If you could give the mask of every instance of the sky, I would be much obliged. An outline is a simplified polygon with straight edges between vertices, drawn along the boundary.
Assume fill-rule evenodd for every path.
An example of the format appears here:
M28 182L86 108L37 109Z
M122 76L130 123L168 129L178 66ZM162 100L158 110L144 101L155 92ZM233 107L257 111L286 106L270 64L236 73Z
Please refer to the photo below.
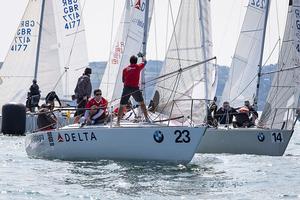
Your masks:
M83 10L83 14L86 31L88 53L89 57L89 61L107 61L109 56L110 47L117 29L125 0L81 0L81 5L84 6ZM247 5L249 0L211 0L212 33L213 39L213 53L217 58L217 64L224 65L230 66L232 55L233 55ZM176 20L176 15L179 6L180 0L156 0L153 17L148 40L147 51L147 59L163 60L165 55L166 49L171 33L172 28L171 17L167 11L169 1L171 2L173 15ZM0 6L0 37L0 61L4 60L28 1L26 0L9 0ZM270 12L269 23L267 30L264 61L269 61L266 63L276 63L278 55L278 44L273 54L270 54L278 39L283 37L286 16L287 12L288 0L272 0Z

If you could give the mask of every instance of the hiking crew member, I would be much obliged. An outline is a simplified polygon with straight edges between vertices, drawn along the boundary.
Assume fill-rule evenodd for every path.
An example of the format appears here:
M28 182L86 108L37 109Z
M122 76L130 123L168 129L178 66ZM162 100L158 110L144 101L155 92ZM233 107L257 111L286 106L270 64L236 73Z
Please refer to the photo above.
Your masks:
M55 115L51 112L50 113L50 109L51 105L47 104L42 104L41 107L38 112L37 123L38 129L42 131L44 131L54 129L56 128L57 119Z
M92 89L92 87L90 79L90 75L92 72L91 68L86 68L83 75L80 77L79 78L76 87L74 91L75 93L75 97L77 101L77 108L78 108L74 116L75 116L74 122L77 123L78 123L80 118L83 114L85 111L86 104L88 100L91 95Z
M245 105L249 110L249 116L250 124L248 125L253 126L255 125L255 122L258 117L258 112L253 108L255 107L251 106L249 101L245 101L244 103L244 107Z
M233 119L233 116L236 116L238 114L236 110L234 108L230 107L229 102L225 101L223 104L223 108L222 106L216 113L216 115L215 117L220 124L231 124Z
M104 98L102 97L102 93L100 89L95 89L94 92L94 97L88 101L87 105L86 106L87 110L85 112L84 117L85 121L84 123L88 125L100 123L103 123L105 120L107 116L107 111L108 101Z
M49 92L45 98L46 104L50 104L52 108L53 109L55 105L54 100L56 99L59 104L60 108L62 105L60 101L60 100L55 92L56 91L52 91L50 92Z
M142 94L142 93L139 88L140 77L140 73L144 68L146 64L146 60L145 57L142 57L142 63L138 64L137 63L138 58L134 55L130 57L130 65L123 69L122 80L124 84L124 86L120 102L120 106L118 111L117 126L121 125L120 124L120 120L122 117L123 113L123 109L127 104L131 96L135 99L135 101L139 103L141 107L141 109L144 115L147 122L150 122L147 111Z

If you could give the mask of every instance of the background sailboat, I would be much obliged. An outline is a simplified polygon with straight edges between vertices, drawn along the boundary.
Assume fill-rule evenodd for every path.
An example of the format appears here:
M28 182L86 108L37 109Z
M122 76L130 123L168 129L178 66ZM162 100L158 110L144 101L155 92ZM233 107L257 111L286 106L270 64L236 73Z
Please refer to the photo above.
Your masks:
M241 106L248 97L255 101L257 100L257 92L254 84L258 82L256 72L257 65L261 66L261 62L263 49L264 34L266 26L269 5L269 1L256 1L260 3L255 4L250 0L248 6L245 19L237 46L229 78L222 97L223 100L229 100L232 105L236 107ZM281 130L277 128L272 129L252 128L229 128L209 128L203 138L197 152L200 153L222 153L245 154L271 155L276 156L283 155L294 130ZM243 80L244 71L253 76L251 80L247 78ZM258 16L253 17L254 13ZM242 44L246 44L246 46L242 46ZM253 93L253 99L251 97Z
M41 92L42 97L45 97L50 90L55 90L58 95L62 98L67 98L71 96L75 87L77 79L82 73L84 67L88 65L88 61L83 20L82 19L82 11L80 7L79 1L68 1L41 0L37 1L29 1L21 21L0 72L1 81L0 88L1 92L0 99L0 105L13 101L20 103L25 103L28 90L33 79L37 79Z

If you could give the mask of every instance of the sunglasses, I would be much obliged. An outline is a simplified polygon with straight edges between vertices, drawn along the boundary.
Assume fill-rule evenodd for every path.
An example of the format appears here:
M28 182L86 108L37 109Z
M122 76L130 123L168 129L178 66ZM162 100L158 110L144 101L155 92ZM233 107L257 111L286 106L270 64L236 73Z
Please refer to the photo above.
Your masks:
M101 96L103 94L101 93L96 93L95 96Z

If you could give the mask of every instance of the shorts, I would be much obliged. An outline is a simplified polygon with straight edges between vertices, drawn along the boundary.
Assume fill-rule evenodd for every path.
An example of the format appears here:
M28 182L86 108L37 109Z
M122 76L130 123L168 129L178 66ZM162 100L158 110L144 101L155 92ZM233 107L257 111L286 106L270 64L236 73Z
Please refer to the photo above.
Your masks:
M87 102L87 101L82 98L78 99L77 100L77 109L74 115L75 116L79 116L84 114L85 113L85 109Z
M144 101L143 98L141 90L137 87L132 87L124 86L121 98L120 104L123 105L127 105L128 102L131 96L133 97L136 102L142 102Z

